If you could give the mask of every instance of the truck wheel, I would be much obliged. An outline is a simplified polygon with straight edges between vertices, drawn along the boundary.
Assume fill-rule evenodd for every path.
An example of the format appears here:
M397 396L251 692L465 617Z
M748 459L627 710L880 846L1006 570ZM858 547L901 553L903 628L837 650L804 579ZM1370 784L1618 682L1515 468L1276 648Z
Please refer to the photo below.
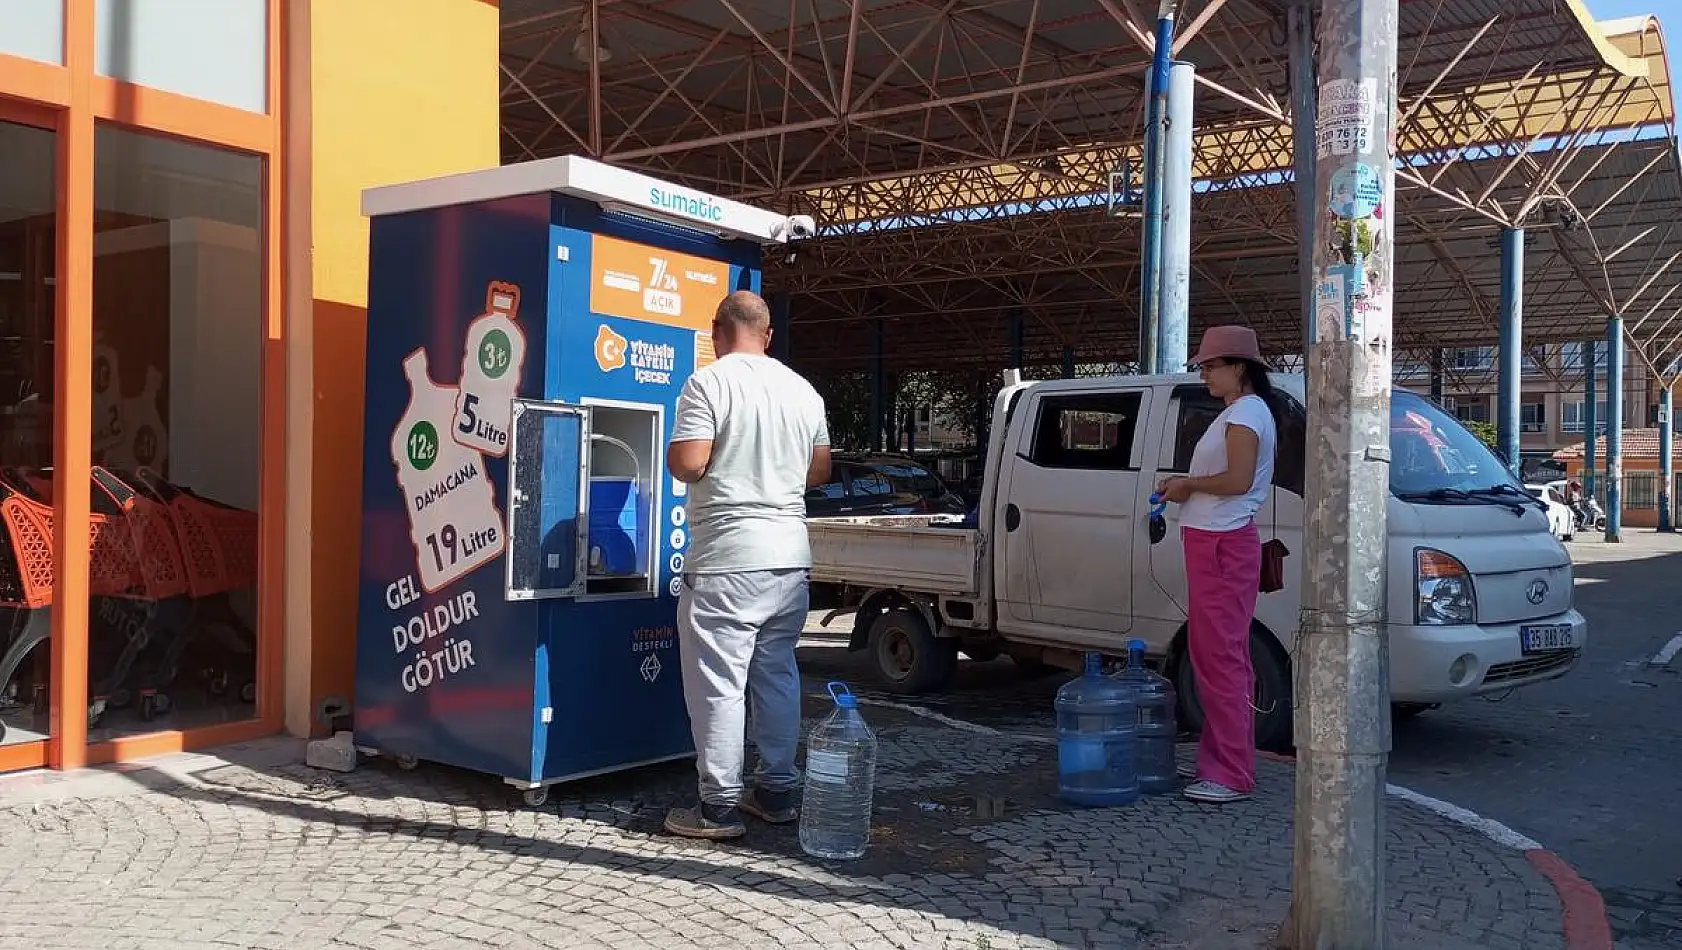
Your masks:
M920 614L908 609L897 608L885 612L872 626L870 635L873 655L878 671L889 690L901 694L919 694L943 689L950 684L957 665L957 641L936 637Z
M1292 750L1293 735L1293 695L1289 662L1270 641L1271 637L1266 631L1253 627L1250 636L1250 647L1255 686L1253 700L1256 749L1288 754ZM1182 731L1201 732L1204 726L1204 715L1197 691L1195 674L1188 649L1183 650L1177 662L1174 680L1179 699L1179 726Z

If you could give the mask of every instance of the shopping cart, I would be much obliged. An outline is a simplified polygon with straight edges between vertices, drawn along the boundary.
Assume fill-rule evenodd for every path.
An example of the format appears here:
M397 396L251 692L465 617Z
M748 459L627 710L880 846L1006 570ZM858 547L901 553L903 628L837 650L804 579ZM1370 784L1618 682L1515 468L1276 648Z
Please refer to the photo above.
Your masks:
M183 569L181 580L191 605L191 620L180 634L174 637L162 654L153 678L160 683L171 683L185 664L197 671L211 696L225 695L237 674L240 681L238 695L242 702L256 702L256 635L230 599L232 593L255 588L257 577L258 519L257 513L214 501L166 480L145 468L132 473L115 469L109 474L166 513L180 552Z

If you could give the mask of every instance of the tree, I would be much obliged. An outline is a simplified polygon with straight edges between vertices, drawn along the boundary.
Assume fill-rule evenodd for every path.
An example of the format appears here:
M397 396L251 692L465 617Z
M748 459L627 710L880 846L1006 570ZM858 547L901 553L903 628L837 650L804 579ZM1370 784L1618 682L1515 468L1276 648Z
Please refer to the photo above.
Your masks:
M1462 423L1469 431L1494 452L1499 453L1498 430L1495 424L1487 422L1467 420Z

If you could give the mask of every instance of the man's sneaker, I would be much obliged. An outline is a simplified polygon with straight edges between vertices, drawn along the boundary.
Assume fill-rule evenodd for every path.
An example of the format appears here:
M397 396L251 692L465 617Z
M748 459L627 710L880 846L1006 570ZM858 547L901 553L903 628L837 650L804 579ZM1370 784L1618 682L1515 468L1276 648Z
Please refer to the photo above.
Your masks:
M1196 779L1198 770L1196 763L1182 763L1177 765L1176 773L1179 778L1189 780Z
M747 832L736 806L723 806L703 803L697 807L685 808L674 808L669 810L664 822L664 829L671 834L697 839L716 840L738 838Z
M739 804L740 810L751 816L772 824L786 824L797 820L799 816L797 798L798 790L769 791L764 789L756 788L747 792Z
M1238 791L1211 781L1204 780L1196 782L1185 789L1183 794L1187 798L1194 801L1217 804L1223 804L1235 802L1249 798L1251 793Z

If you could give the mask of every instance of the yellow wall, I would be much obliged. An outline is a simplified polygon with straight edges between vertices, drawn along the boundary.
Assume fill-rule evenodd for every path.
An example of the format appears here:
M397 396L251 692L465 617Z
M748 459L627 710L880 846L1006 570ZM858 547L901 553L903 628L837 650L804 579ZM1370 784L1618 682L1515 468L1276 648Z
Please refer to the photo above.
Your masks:
M289 593L287 636L287 726L294 734L319 729L313 714L323 696L352 697L359 543L368 222L359 212L362 189L492 166L499 164L499 16L496 4L485 0L300 0L291 13L289 144L292 233L309 239L289 241L289 262L310 268L308 291L299 278L291 286L310 295L301 312L296 300L288 313L311 326L292 337L311 365L294 365L293 384L307 380L311 400L292 398L294 440L288 463L295 512L310 511L289 548L288 580L307 568L308 583ZM307 206L295 191L308 188Z

